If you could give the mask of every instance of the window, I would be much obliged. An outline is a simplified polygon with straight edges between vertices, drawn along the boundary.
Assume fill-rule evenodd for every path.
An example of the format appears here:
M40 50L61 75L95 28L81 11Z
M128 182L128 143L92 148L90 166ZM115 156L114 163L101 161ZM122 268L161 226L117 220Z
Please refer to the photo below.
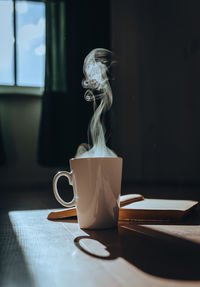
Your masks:
M26 93L28 92L33 93L41 93L44 86L45 60L45 2L39 1L1 0L0 3L0 92L4 91Z

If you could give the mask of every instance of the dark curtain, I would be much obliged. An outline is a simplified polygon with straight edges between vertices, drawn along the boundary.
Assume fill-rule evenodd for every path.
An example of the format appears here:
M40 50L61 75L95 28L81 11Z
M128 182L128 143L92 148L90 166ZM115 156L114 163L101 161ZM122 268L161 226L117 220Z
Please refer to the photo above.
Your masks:
M1 125L1 108L0 110L0 165L1 165L5 163L5 158L6 160L5 155L5 150L4 148L3 139Z
M2 135L1 130L1 124L0 127L0 163L1 165L5 163L5 153L4 148Z
M87 127L92 114L92 104L84 101L84 92L81 86L83 63L85 56L93 49L98 47L109 48L109 1L105 0L99 2L90 0L70 0L66 1L46 1L46 68L45 91L43 96L41 122L39 135L38 158L38 162L42 165L57 167L66 166L70 158L74 157L78 145L83 142L87 142Z

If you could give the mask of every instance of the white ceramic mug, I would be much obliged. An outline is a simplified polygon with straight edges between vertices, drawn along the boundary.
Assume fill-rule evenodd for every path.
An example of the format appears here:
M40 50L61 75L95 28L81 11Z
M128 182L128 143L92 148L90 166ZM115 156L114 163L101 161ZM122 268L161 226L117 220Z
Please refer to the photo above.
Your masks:
M117 225L120 201L120 200L122 169L122 158L118 157L101 157L97 158L75 158L70 160L70 164L71 172L61 171L56 174L53 180L53 188L54 194L59 203L66 207L76 206L78 221L80 228L92 229L109 228ZM58 192L57 185L58 179L63 176L67 177L69 181L69 184L73 186L73 190L74 196L71 202L64 201L60 196Z

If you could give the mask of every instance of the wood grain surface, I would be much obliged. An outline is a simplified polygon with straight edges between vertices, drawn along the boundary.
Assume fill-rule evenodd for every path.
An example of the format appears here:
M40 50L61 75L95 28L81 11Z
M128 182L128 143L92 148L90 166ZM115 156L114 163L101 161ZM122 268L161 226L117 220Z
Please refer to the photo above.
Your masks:
M52 221L46 219L49 212L58 210L59 206L54 199L51 192L26 191L14 192L16 193L6 192L1 203L0 222L1 226L0 233L0 253L1 257L0 272L0 286L34 287L45 286L136 286L160 287L165 286L200 286L199 260L200 256L200 213L198 208L183 220L173 224L160 224L150 223L146 224L120 223L116 229L100 230L80 230L76 219Z

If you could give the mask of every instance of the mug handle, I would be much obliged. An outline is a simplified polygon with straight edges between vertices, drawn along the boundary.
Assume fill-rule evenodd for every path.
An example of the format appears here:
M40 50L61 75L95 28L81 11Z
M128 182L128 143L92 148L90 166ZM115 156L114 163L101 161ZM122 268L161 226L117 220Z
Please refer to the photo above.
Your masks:
M59 172L54 176L53 181L53 190L55 197L60 204L66 207L71 207L76 205L75 195L72 200L73 201L68 202L64 201L60 196L58 192L57 185L57 183L60 177L64 176L68 178L70 186L71 185L73 185L72 180L72 172L62 171Z

